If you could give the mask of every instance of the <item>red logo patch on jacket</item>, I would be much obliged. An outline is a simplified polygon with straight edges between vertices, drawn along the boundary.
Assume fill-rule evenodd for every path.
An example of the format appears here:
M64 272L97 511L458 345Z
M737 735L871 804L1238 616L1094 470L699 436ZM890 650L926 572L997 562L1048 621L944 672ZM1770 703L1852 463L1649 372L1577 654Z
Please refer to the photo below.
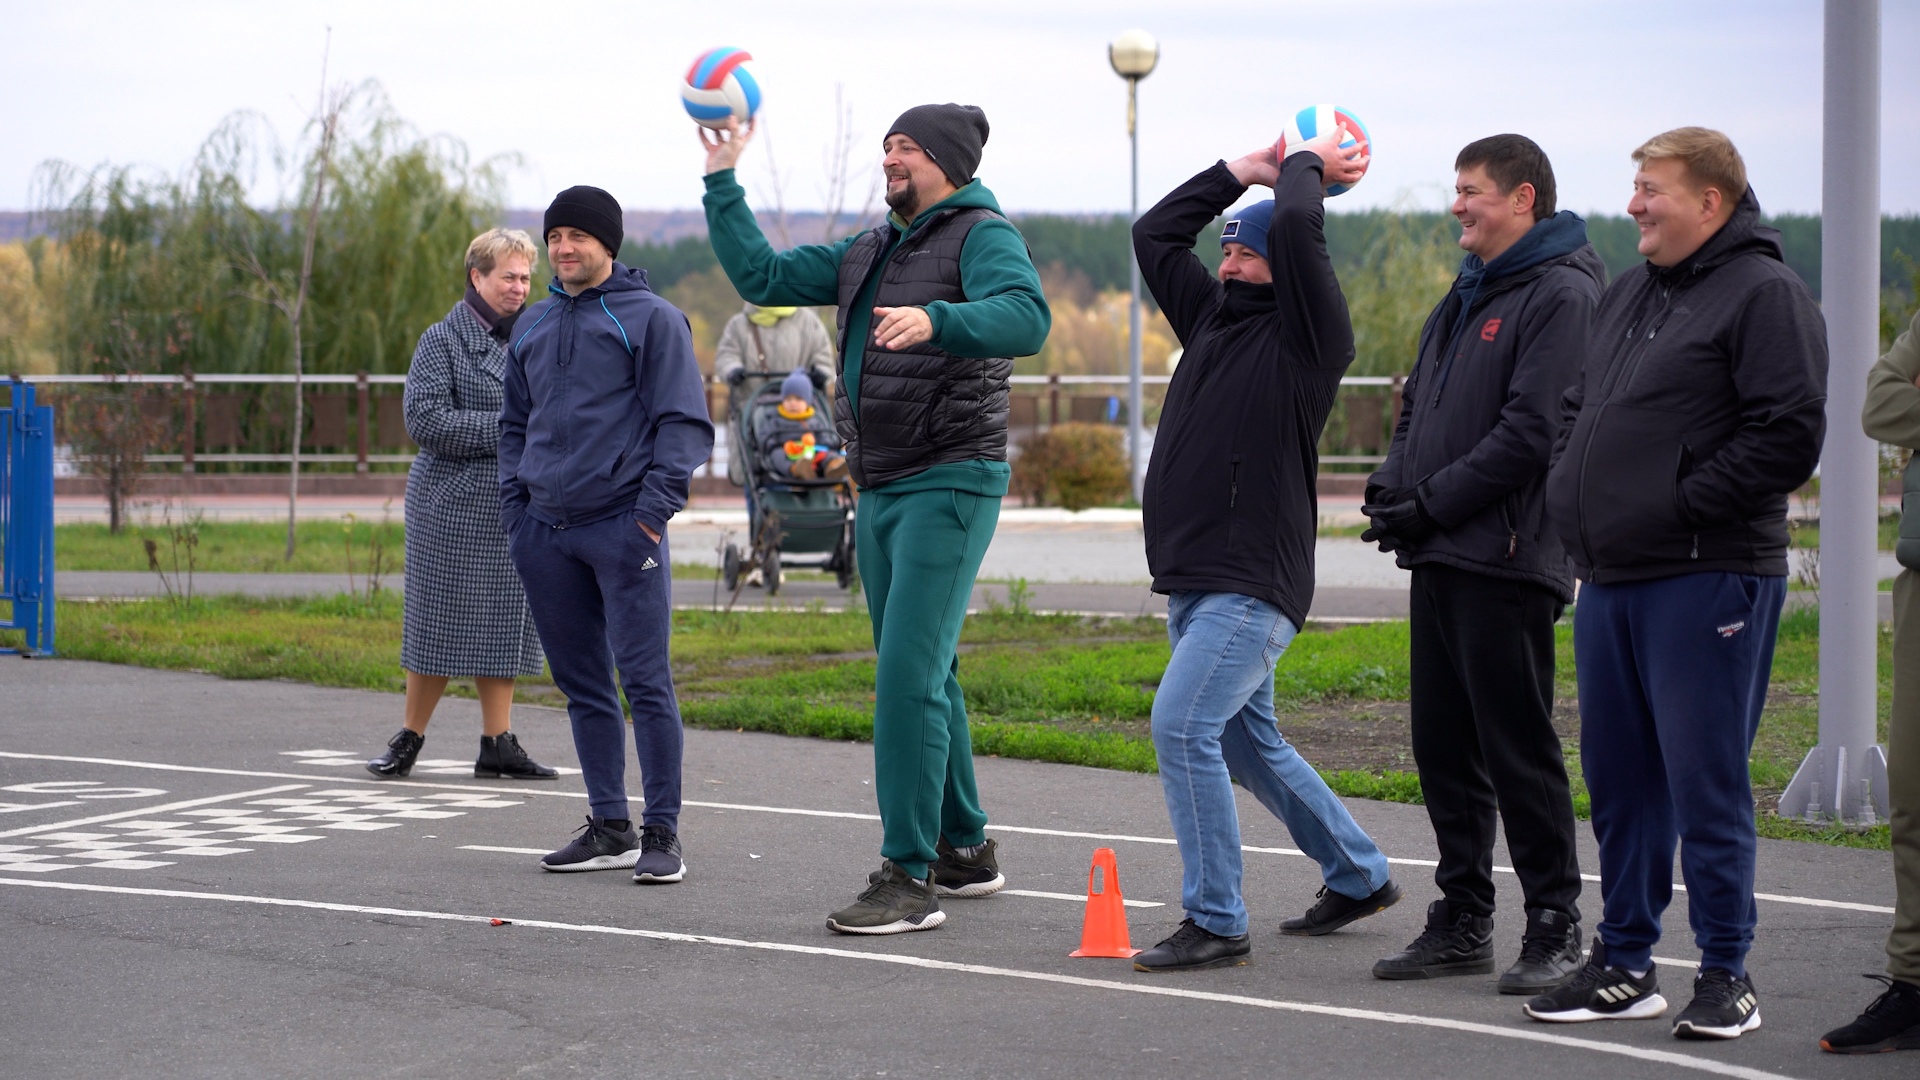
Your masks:
M1480 336L1483 341L1493 342L1502 324L1502 318L1495 317L1488 319L1481 329Z

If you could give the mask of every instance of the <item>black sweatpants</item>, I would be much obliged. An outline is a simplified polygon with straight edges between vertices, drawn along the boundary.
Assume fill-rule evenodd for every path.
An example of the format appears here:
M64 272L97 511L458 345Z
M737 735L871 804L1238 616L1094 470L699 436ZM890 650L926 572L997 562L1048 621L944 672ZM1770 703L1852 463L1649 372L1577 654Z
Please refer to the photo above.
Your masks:
M1576 903L1581 889L1569 786L1559 740L1551 724L1554 666L1554 624L1565 605L1544 587L1429 563L1413 567L1410 603L1412 744L1423 793L1441 856L1434 878L1452 912L1491 916L1496 908L1492 864L1497 809L1528 910L1551 909L1580 919Z

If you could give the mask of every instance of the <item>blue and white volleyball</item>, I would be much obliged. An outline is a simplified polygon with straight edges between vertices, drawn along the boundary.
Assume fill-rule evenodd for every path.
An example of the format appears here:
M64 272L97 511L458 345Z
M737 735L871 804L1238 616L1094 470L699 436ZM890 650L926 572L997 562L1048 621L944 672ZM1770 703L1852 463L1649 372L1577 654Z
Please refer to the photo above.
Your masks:
M1371 140L1365 125L1351 110L1333 104L1319 104L1302 109L1290 120L1274 148L1277 161L1283 161L1291 149L1297 149L1299 145L1337 127L1343 130L1344 136L1339 144L1343 149L1363 143L1370 157L1372 153ZM1324 189L1327 196L1341 195L1357 184L1357 180L1352 184L1333 184Z
M688 71L681 90L683 105L695 122L710 129L725 130L730 117L744 123L751 119L760 107L762 95L759 84L746 64L752 57L744 49L721 47L710 50L696 58Z

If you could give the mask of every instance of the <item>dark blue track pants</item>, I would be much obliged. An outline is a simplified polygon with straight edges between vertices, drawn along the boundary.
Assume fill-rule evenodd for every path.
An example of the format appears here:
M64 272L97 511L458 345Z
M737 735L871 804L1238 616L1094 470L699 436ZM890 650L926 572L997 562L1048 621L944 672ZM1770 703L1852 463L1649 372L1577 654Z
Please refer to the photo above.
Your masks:
M631 818L624 781L626 724L615 679L615 664L632 711L634 739L642 777L645 824L676 829L681 806L683 734L669 663L671 616L670 569L666 538L657 544L625 513L612 518L561 530L524 515L510 537L510 548L556 685L567 698L573 736L593 816Z
M1677 842L1688 896L1688 913L1703 966L1742 974L1755 927L1754 876L1756 838L1748 763L1766 693L1786 579L1723 573L1702 573L1626 584L1583 586L1574 618L1574 644L1582 723L1581 752L1599 850L1604 917L1597 930L1612 964L1634 970L1648 969L1672 892L1672 866Z

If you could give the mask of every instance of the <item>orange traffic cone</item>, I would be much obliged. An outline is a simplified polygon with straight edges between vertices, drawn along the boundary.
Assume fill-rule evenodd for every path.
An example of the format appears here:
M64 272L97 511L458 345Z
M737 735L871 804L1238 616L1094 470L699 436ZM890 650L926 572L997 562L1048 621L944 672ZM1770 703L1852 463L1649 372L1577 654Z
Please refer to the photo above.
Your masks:
M1118 878L1116 854L1111 848L1099 848L1094 853L1088 881L1088 896L1084 920L1081 947L1069 954L1073 957L1131 958L1142 950L1131 948L1124 910L1124 902Z

